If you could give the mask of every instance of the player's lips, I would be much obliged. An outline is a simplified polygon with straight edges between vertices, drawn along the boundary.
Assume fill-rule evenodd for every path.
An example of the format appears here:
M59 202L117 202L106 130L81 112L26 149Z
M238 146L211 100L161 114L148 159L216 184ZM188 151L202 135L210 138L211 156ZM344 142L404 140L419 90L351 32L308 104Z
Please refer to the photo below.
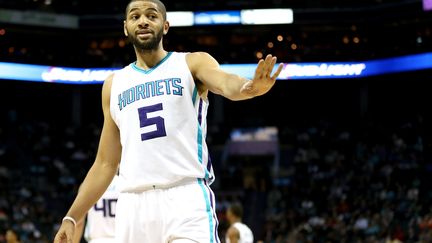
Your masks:
M148 30L140 30L136 32L136 35L139 37L143 38L147 38L151 36L152 35L152 31Z

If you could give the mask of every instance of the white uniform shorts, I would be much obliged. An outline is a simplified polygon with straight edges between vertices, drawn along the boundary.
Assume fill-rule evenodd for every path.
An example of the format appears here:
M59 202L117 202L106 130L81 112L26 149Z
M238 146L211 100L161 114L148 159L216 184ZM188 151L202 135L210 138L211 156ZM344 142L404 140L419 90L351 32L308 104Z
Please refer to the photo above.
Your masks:
M217 230L218 222L215 210L215 198L213 192L204 180L198 179L170 188L158 188L146 190L142 192L124 192L120 193L117 203L116 214L116 242L121 243L178 243L183 242L216 243L220 242Z

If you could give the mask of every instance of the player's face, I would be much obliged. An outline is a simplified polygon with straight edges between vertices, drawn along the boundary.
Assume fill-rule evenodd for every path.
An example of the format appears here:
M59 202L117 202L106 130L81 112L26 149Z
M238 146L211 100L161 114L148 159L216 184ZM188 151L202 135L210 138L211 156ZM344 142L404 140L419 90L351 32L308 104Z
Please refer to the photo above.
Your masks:
M233 219L233 215L230 209L227 209L226 214L226 216L229 222L230 220L230 223Z
M166 34L168 28L166 23L161 12L158 8L156 4L151 2L145 1L137 1L131 3L128 9L127 15L124 24L124 30L126 35L136 48L143 50L152 50L157 49L162 39L162 35Z

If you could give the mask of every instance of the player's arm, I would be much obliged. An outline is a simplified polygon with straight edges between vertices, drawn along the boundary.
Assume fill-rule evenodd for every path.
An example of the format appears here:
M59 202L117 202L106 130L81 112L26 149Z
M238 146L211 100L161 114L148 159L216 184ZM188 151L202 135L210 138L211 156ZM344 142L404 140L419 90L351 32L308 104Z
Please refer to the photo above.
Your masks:
M232 226L228 228L227 233L228 238L230 241L230 243L238 243L240 238L240 236L239 231L234 227Z
M85 221L85 216L84 218L78 221L76 227L75 226L75 231L73 237L73 243L80 243L81 241L82 236L84 231ZM80 190L81 186L80 187L78 191Z
M104 117L104 122L99 143L97 154L94 162L87 174L72 205L67 213L68 216L74 219L78 222L85 216L87 212L97 201L107 189L117 171L117 168L120 160L121 150L120 137L118 128L112 118L110 111L110 95L111 91L112 75L104 81L102 92L102 106ZM63 242L72 243L72 237L74 233L74 226L71 220L64 220L55 238L54 243Z
M267 55L266 59L261 59L258 63L252 80L247 79L238 75L226 72L221 69L219 64L210 54L203 52L194 52L187 55L186 59L193 76L203 85L204 89L207 89L214 93L219 94L231 100L242 100L265 94L270 90L275 83L276 79L282 70L283 64L280 64L272 76L273 69L277 59L271 55Z

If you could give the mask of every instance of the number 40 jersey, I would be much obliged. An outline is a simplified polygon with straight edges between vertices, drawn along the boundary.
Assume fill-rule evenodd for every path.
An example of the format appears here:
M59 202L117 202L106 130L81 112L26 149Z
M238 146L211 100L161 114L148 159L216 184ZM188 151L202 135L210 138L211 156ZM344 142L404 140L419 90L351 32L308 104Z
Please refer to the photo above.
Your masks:
M175 186L184 182L203 178L209 185L215 179L205 139L207 126L206 119L208 105L207 92L199 93L186 61L187 53L169 52L159 63L150 69L144 70L133 63L115 72L112 81L110 99L110 111L113 119L119 129L122 151L119 173L121 192L138 192L154 188Z
M115 235L115 221L116 205L117 199L119 194L117 186L118 182L118 176L116 175L106 191L94 206L88 211L86 221L84 236L87 242L93 242L97 240L103 240L114 239Z

